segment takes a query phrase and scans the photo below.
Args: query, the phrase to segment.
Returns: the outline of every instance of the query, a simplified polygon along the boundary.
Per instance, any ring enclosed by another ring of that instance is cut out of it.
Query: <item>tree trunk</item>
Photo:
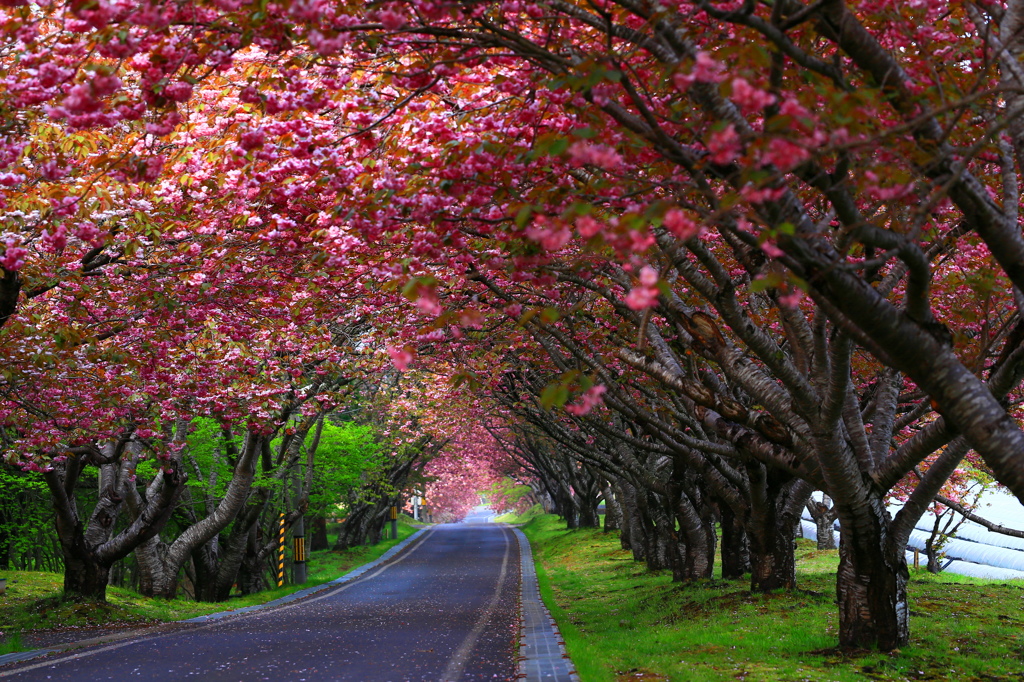
[[[937,574],[941,572],[941,568],[939,560],[939,553],[936,549],[933,541],[933,537],[929,537],[926,541],[925,553],[927,558],[927,570],[933,574]]]
[[[588,500],[581,500],[578,526],[584,528],[601,528],[600,516],[597,509],[598,505],[596,498]]]
[[[99,468],[97,502],[87,523],[83,523],[78,511],[74,486],[85,463],[84,458],[70,457],[60,466],[43,473],[55,508],[55,526],[60,544],[65,569],[64,598],[104,601],[111,565],[129,554],[133,549],[156,535],[166,522],[175,503],[183,482],[177,474],[163,474],[153,487],[154,493],[146,506],[125,530],[115,536],[113,532],[126,492],[134,486],[130,473],[134,471],[134,460],[128,457],[120,459],[126,442],[103,444]]]
[[[244,555],[237,574],[238,587],[242,595],[254,594],[272,587],[267,578],[266,556],[259,551],[260,547],[255,527],[251,533],[250,542]],[[276,580],[273,584],[276,588]]]
[[[230,596],[231,590],[238,580],[239,571],[251,544],[254,548],[258,544],[259,520],[267,505],[271,492],[269,488],[260,488],[252,493],[249,500],[234,521],[229,537],[223,545],[219,554],[215,573],[209,585],[204,585],[202,591],[197,590],[197,598],[201,601],[224,601]]]
[[[817,540],[817,550],[831,550],[836,549],[834,530],[833,523],[835,519],[826,514],[822,514],[815,519]]]
[[[140,594],[149,597],[155,596],[155,587],[158,575],[163,565],[160,552],[165,546],[159,537],[154,537],[137,547],[134,551],[138,573],[138,590]]]
[[[620,543],[623,549],[631,551],[635,561],[644,561],[646,557],[647,540],[646,535],[646,529],[641,517],[641,512],[638,500],[639,495],[633,485],[623,481],[620,485],[621,494],[620,496],[624,522],[620,537]]]
[[[565,521],[568,529],[574,529],[578,528],[580,524],[579,511],[575,500],[568,484],[563,482],[559,482],[559,489],[558,502],[559,514]]]
[[[673,568],[673,581],[690,581],[706,579],[712,577],[715,551],[714,523],[709,515],[702,515],[697,506],[700,502],[683,493],[676,504],[676,515],[679,527],[679,555],[682,561],[681,569]]]
[[[645,559],[649,570],[654,571],[673,568],[674,559],[673,555],[677,550],[678,540],[673,527],[672,517],[664,510],[665,504],[661,495],[645,490],[638,492],[637,496],[639,504],[641,518],[645,527],[645,537],[647,544],[645,551]]]
[[[329,547],[329,543],[327,529],[327,522],[325,518],[321,516],[316,516],[311,519],[312,532],[310,537],[309,552],[324,550]]]
[[[74,557],[65,552],[64,585],[64,599],[81,600],[105,601],[105,592],[108,584],[109,566],[101,564],[90,557],[88,553],[83,553]]]
[[[248,498],[255,475],[255,460],[263,445],[264,437],[249,431],[242,452],[235,465],[230,482],[223,497],[212,512],[200,521],[189,526],[168,546],[162,556],[165,566],[159,573],[155,582],[154,589],[156,594],[165,598],[173,598],[176,590],[177,576],[180,569],[199,548],[215,537],[235,519]]]
[[[882,531],[874,535],[875,542],[867,542],[867,537],[855,538],[853,533],[844,528],[840,538],[840,561],[837,579],[837,593],[839,608],[839,631],[840,647],[847,649],[879,649],[886,652],[905,646],[909,640],[909,612],[906,588],[908,571],[902,547],[895,551],[889,548]]]
[[[22,280],[17,270],[8,270],[5,268],[0,268],[2,275],[0,278],[0,327],[2,327],[17,310],[19,298],[22,286]]]
[[[775,532],[757,533],[750,537],[751,577],[751,592],[767,592],[778,589],[796,589],[794,546],[794,525],[787,528],[778,528]]]
[[[276,561],[272,562],[271,573],[272,579],[268,584],[266,556],[276,557],[274,550],[277,541],[270,543],[270,551],[266,553],[260,530],[260,526],[256,524],[250,528],[247,534],[245,546],[236,572],[237,584],[242,595],[254,594],[266,589],[271,586],[276,586]],[[224,594],[222,598],[227,599],[228,594]]]
[[[342,523],[334,547],[334,551],[341,551],[364,544],[368,541],[368,530],[370,509],[369,505],[360,505],[351,509]]]
[[[817,550],[828,550],[836,548],[833,524],[837,517],[836,509],[831,505],[829,496],[824,495],[821,503],[812,499],[808,501],[807,508],[816,525],[817,543]]]
[[[605,503],[605,510],[604,531],[607,532],[620,529],[622,514],[619,502],[615,496],[612,484],[606,484],[603,490],[603,496]]]
[[[778,589],[795,589],[796,585],[794,549],[796,527],[799,522],[800,514],[811,493],[810,485],[774,471],[768,471],[761,465],[747,466],[751,493],[751,509],[747,532],[750,548],[751,570],[751,592],[766,592]]]
[[[746,532],[741,522],[727,505],[720,503],[721,545],[722,579],[741,579],[746,573],[751,571],[750,552]]]

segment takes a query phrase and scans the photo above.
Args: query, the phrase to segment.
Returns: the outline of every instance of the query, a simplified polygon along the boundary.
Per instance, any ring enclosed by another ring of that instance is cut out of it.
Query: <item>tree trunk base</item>
[[[84,602],[82,601],[106,602],[106,590],[108,583],[109,567],[92,562],[78,560],[71,562],[66,562],[64,578],[64,591],[62,597],[62,601]]]
[[[844,535],[840,543],[840,564],[837,577],[837,593],[839,608],[840,647],[846,649],[876,649],[889,651],[905,646],[909,640],[909,609],[906,590],[908,571],[904,555],[891,556],[880,548],[876,551],[865,551],[859,557]]]

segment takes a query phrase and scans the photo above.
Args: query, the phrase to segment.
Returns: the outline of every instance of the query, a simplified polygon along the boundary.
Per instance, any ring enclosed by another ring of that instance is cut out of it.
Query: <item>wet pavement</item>
[[[517,675],[515,659],[519,646],[520,543],[509,528],[485,523],[487,513],[476,513],[466,523],[437,526],[425,531],[391,560],[353,580],[277,608],[259,610],[206,623],[181,624],[169,632],[80,649],[0,669],[0,678],[6,680],[356,680],[360,681],[449,680],[513,680]]]

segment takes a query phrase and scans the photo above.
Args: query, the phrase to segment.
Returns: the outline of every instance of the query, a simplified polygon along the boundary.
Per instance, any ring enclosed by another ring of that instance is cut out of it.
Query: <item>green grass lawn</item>
[[[772,680],[1024,680],[1024,581],[987,581],[948,574],[934,575],[913,570],[910,585],[911,645],[895,653],[837,654],[837,615],[834,578],[838,560],[837,551],[817,551],[811,541],[799,541],[797,566],[799,591],[792,593],[750,594],[748,581],[711,580],[699,585],[672,584],[669,571],[651,573],[619,547],[617,534],[588,529],[567,532],[556,516],[540,516],[523,528],[533,544],[542,592],[584,682],[615,680]]]
[[[301,585],[286,584],[282,587],[217,603],[203,603],[181,598],[171,600],[147,598],[131,590],[110,586],[107,590],[107,603],[75,603],[61,601],[63,575],[54,573],[22,571],[4,571],[0,576],[8,579],[7,591],[0,599],[0,655],[27,648],[23,643],[25,634],[38,630],[104,627],[133,627],[179,620],[268,602],[304,588],[333,580],[361,565],[375,559],[417,530],[403,521],[398,524],[399,540],[384,540],[376,545],[358,547],[342,552],[327,550],[310,553],[307,582]]]

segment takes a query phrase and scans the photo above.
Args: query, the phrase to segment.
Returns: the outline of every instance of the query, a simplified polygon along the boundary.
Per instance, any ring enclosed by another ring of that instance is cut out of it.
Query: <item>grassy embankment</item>
[[[750,594],[748,581],[711,580],[701,585],[672,584],[669,572],[651,573],[620,549],[617,534],[588,529],[567,532],[555,516],[539,516],[523,528],[533,545],[543,597],[557,621],[583,682],[618,680],[746,680],[965,680],[1024,680],[1024,581],[992,581],[910,570],[911,644],[896,653],[864,652],[848,655],[837,652],[837,616],[834,579],[838,560],[837,551],[817,551],[811,541],[798,540],[798,591],[793,593]]]
[[[520,515],[513,512],[506,513],[495,517],[494,521],[499,523],[516,524],[524,524],[535,518],[544,514],[542,506],[537,503]]]
[[[173,621],[265,603],[288,595],[298,590],[335,579],[361,565],[375,559],[417,530],[406,522],[407,516],[398,522],[399,540],[385,540],[376,545],[358,547],[342,552],[326,550],[310,553],[308,568],[309,580],[303,585],[286,584],[282,587],[217,603],[201,603],[178,597],[172,600],[147,598],[131,590],[112,586],[107,588],[107,603],[74,603],[61,601],[63,576],[55,573],[22,571],[4,571],[0,576],[7,578],[7,592],[0,597],[0,655],[29,648],[25,635],[40,630],[71,630],[80,628],[144,626]]]

